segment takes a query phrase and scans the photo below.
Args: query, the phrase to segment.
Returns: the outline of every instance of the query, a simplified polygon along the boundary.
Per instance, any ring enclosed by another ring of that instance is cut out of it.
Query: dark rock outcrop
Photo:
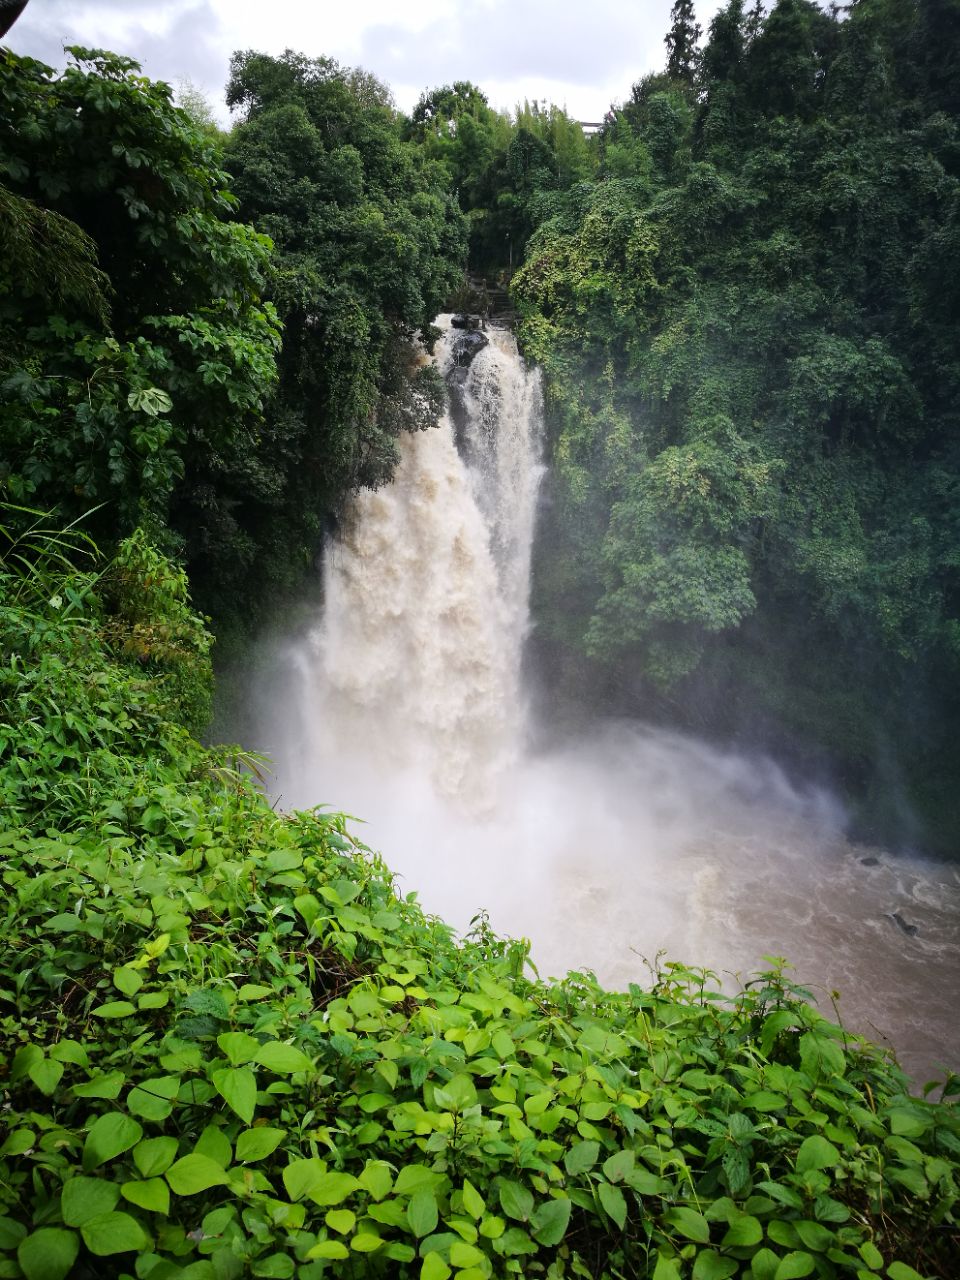
[[[909,923],[898,913],[890,913],[889,917],[907,936],[914,937],[918,935],[919,931],[919,927]]]

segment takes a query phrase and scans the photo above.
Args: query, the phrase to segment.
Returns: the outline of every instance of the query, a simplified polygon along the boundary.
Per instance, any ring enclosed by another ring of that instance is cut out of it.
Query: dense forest
[[[545,371],[551,473],[536,568],[537,652],[565,706],[652,716],[768,747],[839,782],[867,828],[885,839],[956,855],[960,549],[960,8],[955,0],[860,0],[841,13],[801,0],[723,8],[703,34],[688,0],[676,0],[663,72],[639,80],[591,138],[561,109],[535,101],[504,115],[467,81],[427,91],[408,117],[374,76],[323,57],[237,52],[228,79],[229,131],[119,54],[75,48],[64,71],[0,50],[0,787],[4,938],[0,987],[0,1276],[41,1280],[110,1275],[197,1280],[375,1275],[468,1280],[527,1275],[696,1280],[952,1276],[958,1248],[956,1077],[915,1097],[893,1061],[821,1015],[779,962],[731,996],[709,974],[661,963],[647,988],[610,995],[587,973],[548,985],[479,917],[465,941],[398,894],[388,870],[336,813],[277,815],[259,792],[257,758],[198,743],[211,715],[213,655],[240,653],[261,624],[296,600],[350,494],[389,482],[401,432],[431,429],[444,408],[444,386],[425,357],[444,307],[483,307],[484,285],[509,288],[524,349]]]
[[[637,706],[661,705],[661,715],[785,748],[825,769],[858,799],[862,830],[955,855],[958,845],[958,525],[957,413],[960,406],[960,12],[954,4],[856,3],[840,18],[801,0],[789,0],[766,15],[731,2],[715,18],[699,55],[687,5],[677,4],[668,72],[641,80],[599,135],[598,177],[540,197],[542,215],[514,284],[527,350],[546,368],[553,415],[554,501],[547,516],[538,611],[560,656],[588,654],[598,668],[592,696]]]

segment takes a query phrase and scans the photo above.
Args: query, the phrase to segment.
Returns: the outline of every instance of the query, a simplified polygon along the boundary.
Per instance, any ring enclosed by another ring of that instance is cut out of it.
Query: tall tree
[[[5,50],[0,57],[0,166],[10,190],[0,201],[0,231],[13,253],[0,274],[16,287],[0,295],[0,483],[16,501],[64,507],[68,515],[100,506],[98,521],[109,538],[144,521],[163,528],[191,476],[208,473],[219,458],[251,451],[263,402],[275,379],[276,315],[261,299],[270,244],[249,227],[230,220],[234,205],[211,143],[172,103],[168,87],[143,79],[135,61],[97,51],[71,49],[71,62],[63,73]],[[183,520],[197,535],[205,526],[203,503]]]
[[[693,0],[675,0],[671,13],[671,26],[665,38],[665,42],[668,53],[667,73],[672,78],[692,85],[696,74],[698,51],[698,42],[702,33],[702,28],[696,20]]]

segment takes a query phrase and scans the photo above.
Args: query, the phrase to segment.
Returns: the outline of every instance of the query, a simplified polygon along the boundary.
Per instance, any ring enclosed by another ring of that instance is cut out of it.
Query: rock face
[[[451,324],[453,328],[461,330],[474,331],[479,330],[482,326],[482,319],[479,315],[473,314],[465,314],[461,313],[453,316],[451,320]]]
[[[454,426],[457,443],[460,448],[464,447],[467,421],[467,410],[464,398],[464,388],[469,375],[470,366],[475,358],[488,344],[489,340],[483,333],[476,329],[466,330],[462,328],[454,335],[451,352],[452,360],[445,376],[450,397],[450,413]],[[456,327],[456,320],[462,317],[454,317],[453,323]]]
[[[483,333],[476,330],[471,330],[458,333],[453,344],[453,362],[455,367],[466,369],[471,363],[480,350],[487,346],[489,340]]]

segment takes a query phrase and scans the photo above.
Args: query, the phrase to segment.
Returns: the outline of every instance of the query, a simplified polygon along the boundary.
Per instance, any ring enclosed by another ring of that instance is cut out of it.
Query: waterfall
[[[464,333],[441,316],[436,361],[448,381],[459,430],[450,411],[435,429],[405,434],[399,439],[400,462],[390,486],[355,497],[325,555],[323,616],[306,641],[310,716],[301,750],[307,761],[353,758],[363,771],[390,778],[412,770],[433,783],[440,795],[473,812],[494,804],[497,780],[518,756],[523,739],[524,705],[520,681],[521,650],[527,629],[531,553],[540,465],[542,415],[538,373],[525,366],[509,329]]]
[[[541,404],[538,374],[525,365],[508,330],[463,334],[442,317],[436,360],[450,390],[450,410],[436,428],[400,437],[400,464],[390,486],[356,496],[324,554],[324,605],[307,629],[269,644],[250,686],[259,727],[252,742],[275,760],[275,800],[286,808],[328,804],[370,824],[354,830],[397,872],[399,885],[462,931],[480,908],[488,908],[495,930],[532,939],[534,959],[545,975],[585,966],[611,987],[646,979],[644,959],[658,954],[721,972],[749,974],[773,954],[790,957],[799,979],[820,994],[840,989],[846,1025],[895,1044],[921,1079],[939,1063],[960,1064],[960,1032],[952,1007],[960,976],[960,870],[855,847],[845,839],[840,808],[824,793],[798,788],[770,761],[718,750],[694,739],[635,723],[592,725],[534,754],[525,740],[526,709],[521,678],[541,449]]]

